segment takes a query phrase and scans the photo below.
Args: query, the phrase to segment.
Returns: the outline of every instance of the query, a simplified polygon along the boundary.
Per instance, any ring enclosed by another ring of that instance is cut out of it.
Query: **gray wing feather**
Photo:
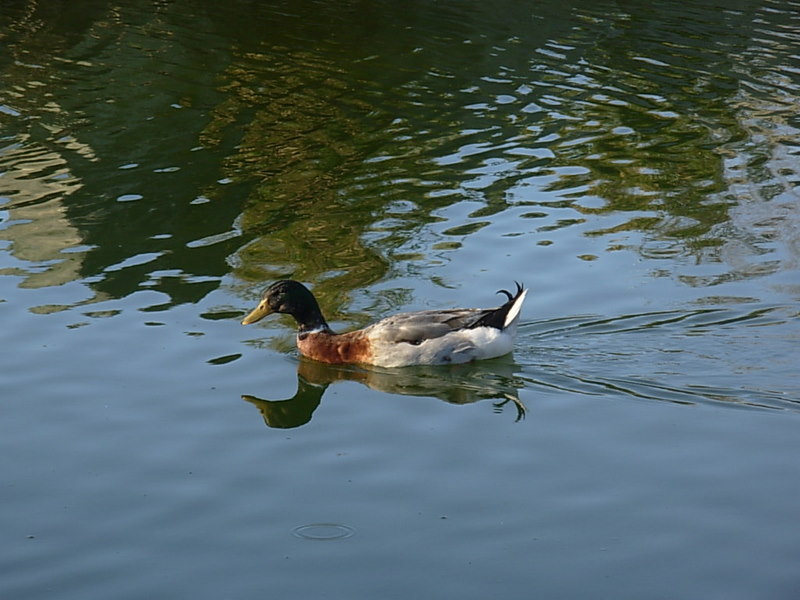
[[[438,310],[399,314],[382,320],[369,328],[375,331],[370,334],[379,336],[382,340],[395,343],[404,342],[414,344],[418,344],[427,339],[437,338],[456,330],[468,328],[489,311],[480,309],[454,309],[452,310]]]

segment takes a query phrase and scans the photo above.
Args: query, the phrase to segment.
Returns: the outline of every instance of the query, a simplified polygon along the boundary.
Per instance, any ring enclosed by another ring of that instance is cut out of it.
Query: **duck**
[[[500,357],[513,350],[520,313],[528,290],[515,281],[516,289],[514,293],[502,289],[496,293],[506,295],[507,301],[499,307],[486,309],[472,308],[429,310],[396,314],[378,321],[364,328],[343,333],[335,333],[328,324],[313,293],[300,282],[290,279],[273,282],[263,293],[259,303],[240,323],[247,325],[254,323],[273,313],[290,314],[298,325],[296,342],[300,354],[310,359],[331,364],[358,364],[389,368],[419,365],[436,365],[459,364]]]

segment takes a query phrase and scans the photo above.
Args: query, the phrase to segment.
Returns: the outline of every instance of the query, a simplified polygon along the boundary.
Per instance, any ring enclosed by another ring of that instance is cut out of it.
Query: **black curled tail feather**
[[[469,328],[488,327],[492,327],[500,330],[504,329],[506,318],[513,305],[524,291],[524,286],[515,280],[516,290],[514,294],[504,289],[498,290],[497,294],[503,294],[508,297],[508,301],[498,308],[485,311],[480,318],[471,324]]]
[[[516,293],[514,294],[505,289],[501,289],[496,292],[498,294],[503,294],[507,296],[509,301],[513,304],[513,301],[523,292],[524,288],[519,282],[515,281],[516,289]]]

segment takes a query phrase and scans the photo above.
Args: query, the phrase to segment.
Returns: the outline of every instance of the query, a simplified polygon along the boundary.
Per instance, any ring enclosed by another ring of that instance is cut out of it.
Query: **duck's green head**
[[[269,286],[264,292],[261,300],[257,307],[253,310],[242,320],[242,324],[246,325],[254,323],[273,313],[282,313],[292,315],[298,323],[301,331],[307,331],[312,329],[327,328],[327,325],[322,315],[317,301],[309,289],[295,280],[280,280]]]

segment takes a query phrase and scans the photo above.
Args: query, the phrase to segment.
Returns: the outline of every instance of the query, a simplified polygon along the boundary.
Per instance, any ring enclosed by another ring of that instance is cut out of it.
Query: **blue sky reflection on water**
[[[8,3],[0,16],[0,298],[3,396],[0,435],[3,507],[0,585],[13,598],[139,598],[164,593],[205,597],[441,597],[792,598],[797,595],[798,511],[796,352],[800,295],[797,184],[798,17],[792,2],[738,2],[724,9],[702,2],[536,4],[307,2],[216,5],[191,0],[157,4],[90,2],[79,15],[60,4]],[[345,330],[400,310],[493,305],[516,278],[531,287],[514,356],[458,368],[393,371],[318,365],[297,359],[290,321],[278,316],[247,330],[237,323],[268,281],[288,275],[312,284],[332,325]],[[322,540],[296,535],[298,531],[321,532]]]

